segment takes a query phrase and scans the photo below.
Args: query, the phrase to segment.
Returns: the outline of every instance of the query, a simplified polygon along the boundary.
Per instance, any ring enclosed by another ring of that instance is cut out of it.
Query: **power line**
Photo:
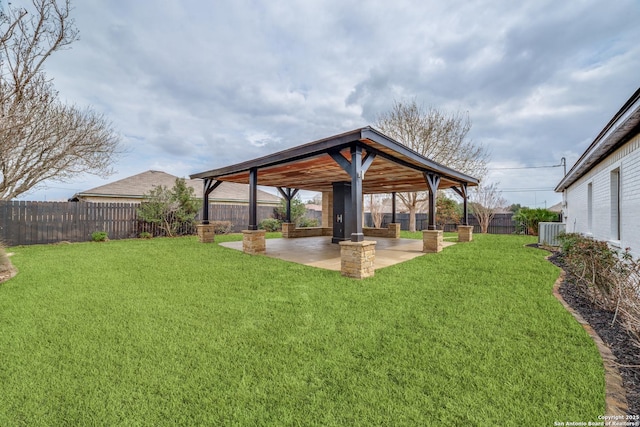
[[[496,168],[489,168],[489,170],[510,170],[529,169],[550,168],[562,167],[563,165],[564,164],[560,164],[558,165],[538,166],[520,167],[516,167]]]
[[[495,168],[490,168],[487,170],[515,170],[532,169],[549,168],[564,167],[564,175],[566,175],[566,159],[562,156],[560,164],[556,165],[533,166],[525,167],[517,167]]]
[[[500,191],[505,192],[527,192],[546,191],[554,191],[554,188],[523,188],[517,189],[519,188],[515,188],[513,189],[500,189]]]

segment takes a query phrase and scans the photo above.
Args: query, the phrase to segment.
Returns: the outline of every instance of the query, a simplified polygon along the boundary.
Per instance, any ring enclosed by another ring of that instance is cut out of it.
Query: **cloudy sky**
[[[73,15],[82,39],[50,58],[46,70],[65,101],[82,106],[91,106],[111,119],[127,151],[115,164],[116,173],[107,180],[87,175],[65,184],[53,182],[21,198],[31,200],[63,200],[78,192],[153,168],[182,176],[232,164],[373,123],[381,112],[388,111],[394,100],[410,100],[448,112],[467,111],[472,121],[471,140],[486,146],[491,154],[489,182],[498,182],[507,201],[540,208],[561,201],[552,190],[564,174],[559,164],[565,156],[568,169],[640,84],[640,2],[634,0],[511,1],[423,0],[368,1],[336,0],[75,0]]]

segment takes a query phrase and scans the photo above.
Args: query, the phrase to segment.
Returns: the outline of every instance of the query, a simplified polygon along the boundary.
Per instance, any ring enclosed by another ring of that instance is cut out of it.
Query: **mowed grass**
[[[14,279],[0,285],[0,426],[78,425],[323,425],[454,425],[553,425],[554,421],[594,421],[605,412],[603,366],[592,340],[552,296],[552,286],[560,271],[544,260],[545,252],[523,246],[533,241],[529,237],[476,235],[475,240],[376,271],[375,277],[360,281],[343,278],[341,274],[197,242],[196,238],[135,240],[12,248],[12,260],[20,272]],[[219,241],[240,237],[224,236]]]

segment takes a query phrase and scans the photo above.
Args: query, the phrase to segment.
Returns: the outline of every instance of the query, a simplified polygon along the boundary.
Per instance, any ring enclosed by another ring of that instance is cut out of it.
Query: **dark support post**
[[[351,190],[352,214],[350,218],[352,222],[352,227],[351,242],[360,242],[364,240],[364,236],[362,226],[362,207],[363,185],[364,172],[362,162],[362,147],[356,144],[351,147],[351,172],[350,174],[352,179]]]
[[[291,201],[299,191],[298,189],[294,189],[288,188],[284,189],[281,187],[276,187],[285,200],[286,202],[286,222],[291,224]]]
[[[249,183],[250,187],[249,196],[249,223],[248,230],[258,230],[257,219],[257,190],[258,172],[257,168],[251,168],[249,172]]]
[[[461,189],[463,194],[463,225],[468,225],[468,198],[467,185],[468,184],[464,183],[461,185]]]
[[[329,152],[329,154],[351,178],[351,213],[350,217],[352,234],[351,235],[351,242],[360,242],[364,240],[364,236],[362,228],[362,209],[363,183],[364,175],[375,159],[377,154],[369,151],[363,160],[362,154],[362,147],[356,143],[351,146],[351,159],[350,163],[339,151]]]
[[[209,224],[209,196],[212,191],[220,185],[222,181],[216,181],[211,178],[204,178],[203,199],[203,213],[202,224]]]
[[[425,173],[424,176],[429,188],[429,221],[428,230],[437,230],[436,221],[436,203],[437,191],[440,181],[440,176],[432,173]]]
[[[392,192],[392,216],[391,223],[396,223],[396,192]]]
[[[211,182],[211,179],[207,178],[205,180],[204,178],[203,199],[203,218],[202,223],[205,224],[209,224],[209,194],[207,191],[208,187]]]

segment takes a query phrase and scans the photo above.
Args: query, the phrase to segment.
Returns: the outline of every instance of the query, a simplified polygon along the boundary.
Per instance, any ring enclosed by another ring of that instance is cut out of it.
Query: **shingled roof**
[[[77,200],[101,198],[118,199],[141,199],[155,187],[161,185],[172,189],[178,177],[162,171],[149,170],[138,174],[75,194],[70,200]],[[249,195],[249,185],[230,182],[225,182],[213,191],[210,197],[210,201],[216,203],[247,203]],[[258,189],[258,202],[262,204],[279,204],[280,197]],[[197,198],[203,198],[203,181],[199,179],[186,179],[186,184],[194,189]]]

